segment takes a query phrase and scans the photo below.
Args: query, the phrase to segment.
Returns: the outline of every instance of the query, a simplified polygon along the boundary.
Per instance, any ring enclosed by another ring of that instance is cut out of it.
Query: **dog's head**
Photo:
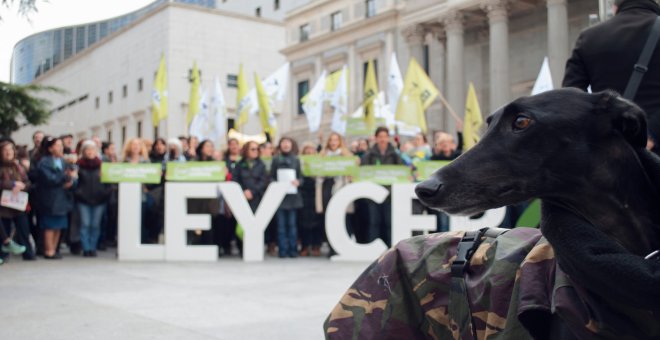
[[[417,197],[426,205],[453,214],[472,214],[494,208],[518,203],[534,197],[547,197],[558,198],[575,191],[584,180],[612,182],[605,163],[616,159],[616,152],[624,153],[633,148],[644,148],[647,143],[645,114],[639,107],[613,92],[590,94],[574,89],[560,89],[533,96],[520,98],[503,107],[488,117],[488,130],[477,145],[447,166],[434,173],[432,177],[416,186]]]

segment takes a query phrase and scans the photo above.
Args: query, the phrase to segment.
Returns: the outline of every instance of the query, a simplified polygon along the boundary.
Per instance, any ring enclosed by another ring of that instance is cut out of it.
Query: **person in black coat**
[[[79,169],[79,175],[78,184],[75,193],[76,203],[80,216],[80,234],[84,257],[95,257],[97,254],[97,246],[101,230],[101,220],[105,211],[107,202],[111,193],[111,186],[101,182],[101,161],[99,157],[96,144],[92,140],[87,140],[81,145],[80,157],[77,162]]]
[[[279,182],[287,182],[295,188],[295,193],[288,193],[285,197],[277,211],[278,251],[279,258],[298,256],[297,243],[298,234],[297,229],[297,210],[303,207],[302,195],[298,189],[303,179],[300,162],[297,156],[298,152],[296,142],[287,136],[280,139],[277,149],[277,155],[273,158],[271,166],[271,180]],[[286,177],[286,172],[290,172],[292,176]]]
[[[593,93],[609,89],[623,94],[633,70],[633,66],[637,63],[652,26],[660,12],[660,7],[654,0],[615,0],[615,16],[604,22],[584,30],[578,38],[571,56],[567,62],[562,87],[575,87],[586,91],[589,85]],[[658,43],[648,65],[648,70],[645,74],[633,101],[643,108],[648,115],[649,129],[652,138],[657,143],[660,136],[660,81],[660,45]]]

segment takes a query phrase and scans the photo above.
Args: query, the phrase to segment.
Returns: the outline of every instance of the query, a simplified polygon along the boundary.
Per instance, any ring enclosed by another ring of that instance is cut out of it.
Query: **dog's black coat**
[[[575,89],[561,89],[534,96],[521,98],[503,107],[488,118],[489,127],[481,142],[449,165],[436,172],[433,177],[417,186],[416,193],[423,203],[450,213],[470,214],[539,197],[543,201],[541,230],[553,247],[562,269],[576,281],[601,296],[636,307],[660,311],[660,263],[643,260],[643,256],[660,247],[660,160],[644,149],[646,142],[646,123],[644,111],[611,91],[591,95]]]

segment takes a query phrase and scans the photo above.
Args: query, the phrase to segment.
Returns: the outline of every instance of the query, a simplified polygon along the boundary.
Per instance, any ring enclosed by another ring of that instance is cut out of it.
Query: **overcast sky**
[[[9,82],[11,57],[14,45],[22,39],[32,34],[60,27],[92,22],[110,18],[124,14],[140,8],[155,0],[47,0],[37,0],[38,12],[30,15],[29,20],[17,14],[17,6],[15,5],[8,9],[0,6],[0,15],[3,19],[0,23],[0,81]],[[14,0],[15,4],[20,0]]]

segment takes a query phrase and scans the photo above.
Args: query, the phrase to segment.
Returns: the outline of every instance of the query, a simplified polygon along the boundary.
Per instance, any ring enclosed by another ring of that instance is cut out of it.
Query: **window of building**
[[[160,127],[156,126],[154,128],[153,137],[154,135],[154,140],[158,138],[159,138],[159,128]]]
[[[62,39],[62,30],[56,30],[53,34],[53,67],[59,64],[61,60],[62,44],[61,37]]]
[[[257,17],[261,17],[261,7],[257,7],[255,10],[255,14]]]
[[[235,119],[233,118],[228,118],[227,121],[227,132],[235,128]]]
[[[108,25],[107,21],[99,24],[99,39],[101,39],[108,35]]]
[[[73,53],[73,28],[68,28],[64,30],[64,49],[63,58],[64,60],[69,58]]]
[[[138,121],[137,124],[136,129],[137,133],[137,137],[140,138],[142,138],[142,121]]]
[[[342,19],[343,21],[342,12],[340,11],[338,11],[331,14],[331,30],[334,31],[338,30],[342,25]]]
[[[97,25],[95,24],[90,24],[92,25],[88,25],[87,34],[88,35],[87,40],[87,45],[89,46],[93,44],[97,41]]]
[[[127,131],[126,126],[122,126],[121,129],[121,145],[123,146],[125,144],[127,135]]]
[[[227,77],[227,87],[232,88],[237,88],[238,81],[237,80],[237,75],[233,74],[228,74]]]
[[[139,78],[137,84],[138,92],[142,92],[143,88],[143,79],[141,78]]]
[[[429,53],[429,46],[427,45],[423,45],[423,68],[428,76],[429,73],[430,66]]]
[[[304,109],[303,111],[301,100],[309,91],[309,80],[304,80],[297,83],[297,96],[298,110],[298,114],[300,115],[304,114]]]
[[[98,109],[100,108],[100,97],[96,96],[98,97],[95,97],[95,108]]]
[[[301,26],[300,27],[300,42],[303,42],[308,40],[311,32],[311,28],[309,24],[305,24]]]
[[[122,97],[126,98],[127,96],[127,85],[123,85],[122,90]]]
[[[376,15],[376,11],[375,0],[366,0],[365,4],[366,6],[366,16],[367,18],[372,17]]]
[[[279,10],[280,6],[280,1],[278,0],[274,0],[274,9],[275,11]]]
[[[375,72],[376,80],[378,83],[378,61],[377,59],[373,59],[374,70]],[[363,63],[363,85],[366,80],[366,76],[368,64],[368,61]]]
[[[108,102],[110,105],[113,101],[113,93],[114,92],[110,91],[108,93]]]
[[[107,142],[112,142],[112,130],[110,129],[108,129],[107,134]]]
[[[76,45],[75,50],[77,54],[85,48],[85,26],[78,26],[80,27],[76,27]]]

